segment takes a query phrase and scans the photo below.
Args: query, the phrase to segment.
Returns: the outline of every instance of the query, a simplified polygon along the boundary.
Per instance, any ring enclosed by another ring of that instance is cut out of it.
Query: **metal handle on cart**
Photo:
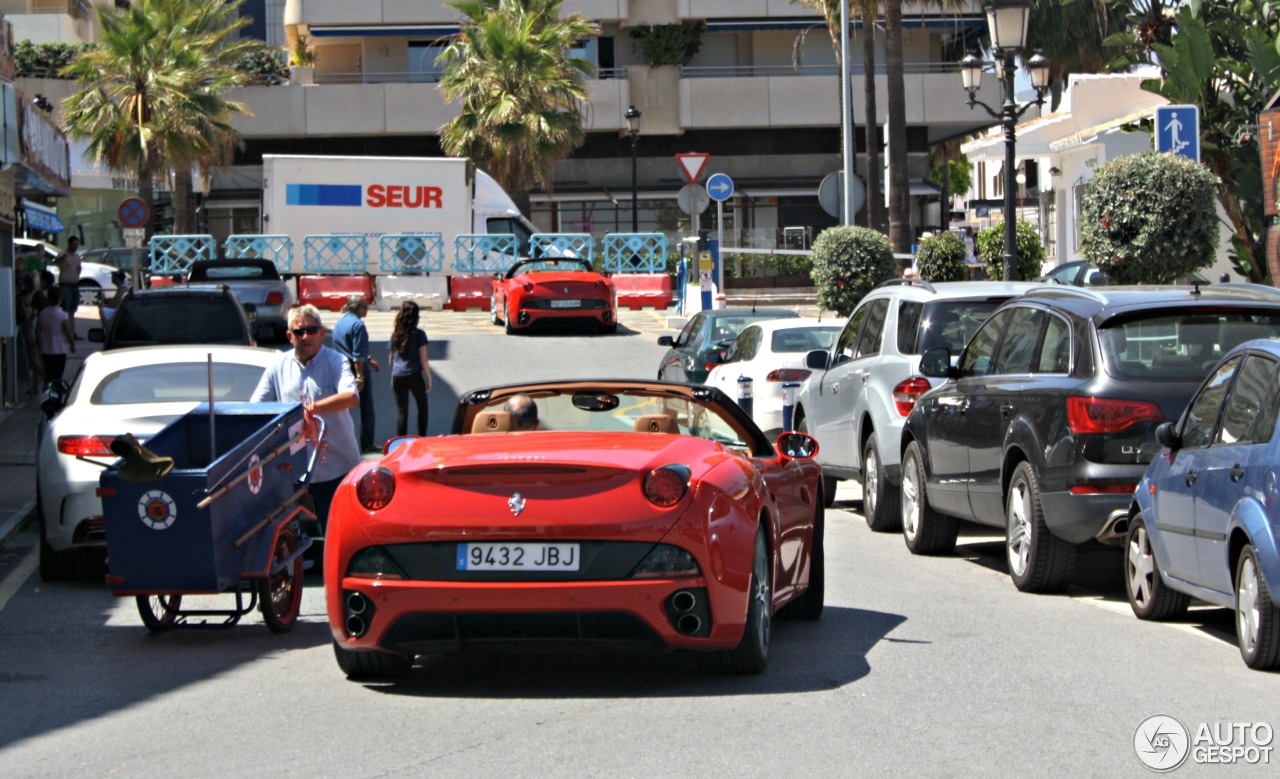
[[[309,485],[316,466],[321,447],[324,441],[326,432],[326,424],[322,416],[316,414],[314,418],[318,425],[316,439],[308,460],[307,466],[304,473],[298,478],[297,483],[300,485]]]

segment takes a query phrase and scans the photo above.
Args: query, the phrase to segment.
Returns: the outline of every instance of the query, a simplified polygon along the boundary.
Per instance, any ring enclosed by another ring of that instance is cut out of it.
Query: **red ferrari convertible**
[[[518,260],[505,275],[494,277],[490,305],[491,321],[496,325],[505,323],[507,333],[527,331],[535,325],[552,323],[594,325],[604,333],[615,333],[617,326],[617,295],[613,282],[607,277],[594,271],[589,261],[573,258]]]
[[[471,392],[460,401],[450,436],[393,438],[382,459],[365,461],[345,478],[332,504],[324,552],[325,594],[338,665],[351,678],[391,677],[407,672],[415,656],[509,645],[564,650],[593,644],[693,650],[706,671],[756,673],[766,669],[773,615],[817,619],[823,610],[823,486],[814,439],[802,433],[785,433],[772,443],[734,402],[717,389],[635,379],[526,384]]]

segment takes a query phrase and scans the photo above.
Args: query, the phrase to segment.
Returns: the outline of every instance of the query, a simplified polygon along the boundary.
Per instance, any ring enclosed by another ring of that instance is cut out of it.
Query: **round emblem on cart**
[[[247,479],[248,487],[251,493],[255,495],[259,494],[263,484],[263,473],[260,465],[261,459],[256,453],[249,459],[249,473]]]
[[[176,518],[176,505],[174,501],[167,493],[157,490],[147,492],[141,496],[138,506],[138,511],[140,518],[145,525],[154,530],[163,530],[169,528],[174,522]]]

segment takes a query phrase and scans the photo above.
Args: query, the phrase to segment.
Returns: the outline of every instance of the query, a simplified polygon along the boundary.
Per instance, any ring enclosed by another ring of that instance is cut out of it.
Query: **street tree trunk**
[[[911,244],[910,203],[903,58],[902,0],[887,0],[884,4],[885,16],[885,53],[887,76],[888,124],[893,135],[889,143],[889,238],[895,253],[907,253]]]

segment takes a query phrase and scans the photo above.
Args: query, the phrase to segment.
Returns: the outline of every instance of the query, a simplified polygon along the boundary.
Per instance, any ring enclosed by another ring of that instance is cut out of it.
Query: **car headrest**
[[[475,434],[501,432],[509,432],[513,428],[511,412],[498,410],[480,412],[473,421],[471,433]]]
[[[634,424],[633,429],[636,432],[679,434],[679,429],[675,418],[664,414],[648,414],[639,416]]]

